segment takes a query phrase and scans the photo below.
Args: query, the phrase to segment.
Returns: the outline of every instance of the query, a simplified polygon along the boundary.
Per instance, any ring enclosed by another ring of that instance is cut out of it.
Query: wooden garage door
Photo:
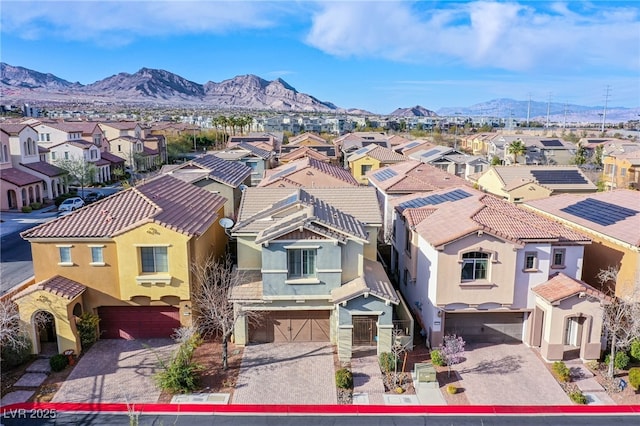
[[[275,311],[266,314],[259,326],[255,327],[250,330],[250,341],[256,343],[279,342],[328,342],[330,339],[330,311]]]
[[[101,331],[100,339],[126,339],[128,340],[140,338],[159,338],[169,337],[173,334],[175,329],[180,327],[179,308],[162,306],[146,306],[142,307],[102,307],[98,308],[98,314],[100,318],[99,326]]]
[[[503,343],[522,342],[522,337],[523,321],[524,315],[522,312],[514,313],[510,312],[502,313],[489,313],[447,313],[445,317],[445,333],[462,336],[465,341],[471,343]]]

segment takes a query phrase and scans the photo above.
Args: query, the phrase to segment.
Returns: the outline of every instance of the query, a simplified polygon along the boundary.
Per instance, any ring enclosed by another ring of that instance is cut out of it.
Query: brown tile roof
[[[372,184],[380,189],[384,192],[391,194],[405,194],[409,193],[433,191],[446,188],[464,186],[472,186],[468,182],[461,178],[432,165],[415,160],[409,160],[404,162],[399,163],[385,167],[368,174],[367,177]],[[388,178],[384,170],[388,170],[394,175]]]
[[[386,273],[380,263],[365,258],[363,268],[363,274],[356,278],[331,291],[332,302],[336,304],[353,299],[360,296],[368,294],[375,296],[383,300],[395,304],[399,304],[399,298],[394,290]]]
[[[264,179],[259,183],[258,187],[269,186],[274,186],[279,179],[287,178],[296,183],[301,184],[307,181],[302,180],[298,183],[294,175],[299,172],[304,170],[311,169],[338,180],[350,186],[359,186],[359,184],[349,171],[339,166],[334,165],[309,157],[305,157],[280,166],[274,169],[269,170]]]
[[[375,159],[383,163],[394,163],[406,161],[408,160],[408,157],[398,153],[395,151],[385,147],[371,144],[367,146],[367,150],[359,153],[357,151],[352,154],[348,156],[348,161],[351,162],[367,156]]]
[[[4,122],[0,123],[0,130],[1,130],[10,135],[16,135],[20,133],[25,127],[31,127],[27,124],[21,123],[7,123]]]
[[[101,157],[102,158],[107,160],[112,163],[118,164],[119,163],[124,163],[125,161],[126,160],[116,155],[106,151],[101,151],[100,155]]]
[[[239,278],[240,284],[233,287],[231,291],[230,300],[235,301],[263,301],[263,292],[262,273],[258,270],[252,270],[250,271],[239,271]]]
[[[46,162],[38,161],[40,162],[28,163],[21,163],[22,166],[40,173],[45,175],[51,177],[59,176],[67,174],[67,171],[61,168]]]
[[[40,182],[42,182],[42,179],[23,171],[22,171],[12,167],[10,168],[0,170],[0,180],[8,182],[17,186],[24,186]]]
[[[306,132],[297,136],[289,138],[289,144],[294,145],[302,142],[308,140],[315,142],[322,145],[328,145],[329,142],[317,135],[307,132]]]
[[[474,232],[482,231],[513,242],[522,243],[529,241],[554,241],[580,243],[589,243],[589,238],[562,225],[490,195],[467,187],[435,191],[430,193],[409,195],[392,200],[392,204],[400,213],[416,222],[415,229],[419,234],[434,246],[446,244]],[[410,210],[431,209],[431,213],[423,212],[406,212]],[[464,195],[452,200],[451,193]],[[409,202],[412,200],[419,200],[419,202]]]
[[[66,299],[71,300],[83,293],[87,287],[71,279],[58,275],[53,277],[39,283],[32,285],[15,295],[12,299],[14,300],[19,299],[38,290],[43,290]]]
[[[323,153],[316,150],[311,147],[307,146],[301,146],[288,152],[280,156],[281,161],[284,160],[291,161],[299,159],[305,157],[310,157],[322,161],[326,162],[330,160],[328,156]]]
[[[25,239],[46,238],[109,238],[123,233],[145,223],[152,222],[190,236],[200,235],[218,219],[218,211],[225,202],[225,198],[167,175],[163,175],[139,185],[117,193],[97,202],[84,207],[70,214],[27,230],[21,234]]]
[[[99,124],[110,127],[120,130],[133,130],[138,124],[137,122],[133,121],[120,121],[118,122],[100,122]]]
[[[626,189],[616,189],[616,190],[583,195],[561,194],[547,198],[525,202],[523,206],[553,219],[570,224],[577,229],[582,229],[588,232],[606,236],[636,247],[640,247],[640,192]],[[624,215],[618,215],[613,211],[617,209],[626,209]]]
[[[562,273],[558,273],[546,282],[532,288],[532,291],[550,303],[554,304],[574,295],[581,293],[585,293],[603,301],[610,301],[611,298],[583,281],[572,278]]]

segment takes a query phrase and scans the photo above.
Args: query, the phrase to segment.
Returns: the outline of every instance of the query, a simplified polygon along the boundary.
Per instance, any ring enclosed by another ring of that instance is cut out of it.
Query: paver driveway
[[[269,343],[265,344],[248,345],[244,349],[242,363],[233,396],[233,404],[337,404],[333,355],[333,346],[328,343]]]
[[[178,346],[170,339],[143,339],[139,340],[100,340],[82,357],[74,369],[53,398],[52,402],[94,402],[113,403],[117,402],[144,403],[156,403],[160,394],[160,389],[156,386],[153,376],[158,370],[158,357],[164,360],[168,359],[172,352]]]
[[[568,405],[573,404],[543,363],[532,350],[523,344],[467,344],[465,348],[465,361],[455,366],[455,370],[459,372],[462,379],[461,384],[471,405]]]

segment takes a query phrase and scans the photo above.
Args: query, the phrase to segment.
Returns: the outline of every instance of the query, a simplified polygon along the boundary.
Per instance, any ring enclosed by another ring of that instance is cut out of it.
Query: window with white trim
[[[537,252],[525,252],[524,266],[524,270],[527,271],[537,271],[538,267],[538,263]]]
[[[564,268],[565,266],[566,249],[561,249],[557,248],[552,250],[552,262],[551,267],[554,268]]]
[[[151,273],[168,272],[168,262],[167,247],[140,247],[141,268],[143,273]]]
[[[317,249],[287,249],[288,279],[292,279],[311,278],[316,277],[316,263]]]
[[[488,275],[489,257],[490,257],[489,253],[475,251],[462,254],[462,264],[461,277],[462,281],[470,281],[487,279]]]
[[[65,264],[70,264],[72,263],[71,254],[71,247],[69,246],[60,246],[62,247],[58,247],[59,251],[60,262],[58,263]]]
[[[93,246],[90,247],[91,253],[91,263],[96,264],[104,264],[103,247]]]

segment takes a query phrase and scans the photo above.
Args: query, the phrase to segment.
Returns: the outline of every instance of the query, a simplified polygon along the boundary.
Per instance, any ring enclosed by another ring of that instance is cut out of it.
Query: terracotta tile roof
[[[413,160],[403,162],[385,167],[368,174],[367,177],[372,184],[383,191],[390,194],[424,192],[453,187],[466,186],[470,186],[470,183],[461,178],[432,165]],[[390,170],[393,175],[391,178],[385,176],[384,170]]]
[[[119,121],[117,122],[100,122],[99,124],[120,130],[134,130],[138,123],[134,121]]]
[[[263,292],[262,273],[258,270],[252,270],[250,271],[239,271],[239,279],[240,283],[232,288],[231,294],[229,299],[233,301],[263,301]]]
[[[404,210],[402,214],[405,217],[410,228],[414,228],[423,221],[436,211],[436,209],[429,207],[423,207],[421,208],[411,208]]]
[[[505,185],[505,188],[510,187],[515,180],[518,183],[524,179],[531,180],[548,188],[554,190],[579,189],[586,191],[591,191],[595,192],[597,189],[596,185],[592,183],[579,167],[575,166],[557,166],[516,165],[512,166],[492,166],[495,172]],[[546,171],[558,172],[577,173],[584,181],[584,183],[564,183],[561,178],[556,182],[539,182],[534,174],[540,172],[544,173]]]
[[[350,162],[355,161],[359,159],[367,156],[375,159],[383,163],[393,163],[405,161],[409,159],[403,155],[398,153],[395,151],[385,147],[376,145],[370,145],[362,149],[362,152],[357,151],[348,156],[348,161]]]
[[[336,288],[331,291],[332,301],[335,304],[350,300],[363,295],[367,294],[375,296],[382,300],[395,304],[399,304],[399,298],[392,286],[388,277],[381,264],[365,258],[364,262],[362,275]]]
[[[25,167],[32,170],[40,173],[49,177],[61,176],[67,174],[67,171],[61,168],[46,162],[40,161],[39,162],[29,163],[21,163],[21,166]]]
[[[9,168],[0,170],[0,180],[6,181],[17,186],[24,186],[37,183],[42,181],[42,179],[23,171],[17,169],[13,167]]]
[[[225,198],[167,175],[163,175],[142,184],[117,193],[97,202],[84,207],[70,214],[32,228],[21,234],[24,239],[47,238],[109,238],[123,233],[145,223],[152,222],[190,236],[199,235],[211,226],[218,218],[217,213],[226,200]]]
[[[415,224],[415,230],[424,238],[434,246],[446,244],[474,232],[482,231],[513,242],[522,243],[529,241],[555,241],[577,243],[589,243],[589,238],[562,225],[490,195],[465,187],[454,189],[441,190],[423,194],[415,194],[393,199],[392,203],[398,211],[406,217],[410,217]],[[456,199],[445,201],[453,191],[461,196]],[[409,200],[420,200],[427,199],[419,202],[420,207],[415,207],[416,203],[406,204]],[[406,211],[423,209],[429,211]],[[457,226],[450,226],[453,222]]]
[[[640,192],[626,189],[616,189],[616,190],[583,195],[561,194],[547,198],[525,202],[522,207],[528,208],[559,221],[567,223],[573,227],[591,233],[606,236],[636,247],[640,247]],[[615,209],[625,209],[623,215],[619,216],[614,213]]]
[[[318,172],[327,176],[338,180],[350,186],[359,186],[359,184],[351,174],[350,172],[342,167],[334,165],[309,157],[305,157],[298,160],[287,163],[268,171],[264,179],[259,183],[258,187],[273,186],[281,179],[287,178],[292,181],[302,185],[306,181],[303,176],[299,183],[294,175],[308,169],[313,169]]]
[[[387,138],[389,142],[392,147],[397,147],[401,145],[403,145],[411,141],[401,136],[397,135],[393,135]]]
[[[301,194],[300,189],[290,188],[267,188],[249,187],[244,191],[238,215],[238,226],[243,223],[244,231],[257,233],[271,224],[267,222],[261,222],[255,221],[256,216],[272,209],[277,208],[283,203],[290,199],[300,199],[307,195],[321,200],[337,210],[353,217],[358,221],[366,225],[379,226],[382,222],[375,189],[371,187],[341,188],[305,188]]]
[[[611,298],[583,281],[572,278],[562,273],[558,273],[546,282],[532,288],[532,291],[550,303],[554,304],[577,294],[584,293],[588,295],[604,301],[610,301]]]
[[[87,287],[71,279],[58,275],[53,277],[39,283],[30,286],[15,295],[12,299],[14,300],[19,299],[38,290],[43,290],[66,299],[71,300],[83,293]]]
[[[408,141],[400,145],[394,146],[394,151],[398,152],[404,155],[408,155],[416,151],[421,150],[428,150],[436,146],[429,142],[422,140],[415,140],[411,141]]]
[[[317,135],[307,132],[306,132],[297,136],[289,138],[289,145],[295,145],[304,141],[310,140],[319,144],[324,145],[330,144],[329,142]]]
[[[322,152],[320,152],[312,147],[308,146],[299,146],[283,154],[281,153],[284,151],[281,151],[280,160],[284,160],[291,161],[299,159],[307,156],[318,160],[326,162],[330,160],[329,156]]]
[[[10,135],[16,135],[20,133],[25,127],[31,127],[27,124],[21,123],[9,123],[3,122],[1,123],[0,124],[0,130]]]

